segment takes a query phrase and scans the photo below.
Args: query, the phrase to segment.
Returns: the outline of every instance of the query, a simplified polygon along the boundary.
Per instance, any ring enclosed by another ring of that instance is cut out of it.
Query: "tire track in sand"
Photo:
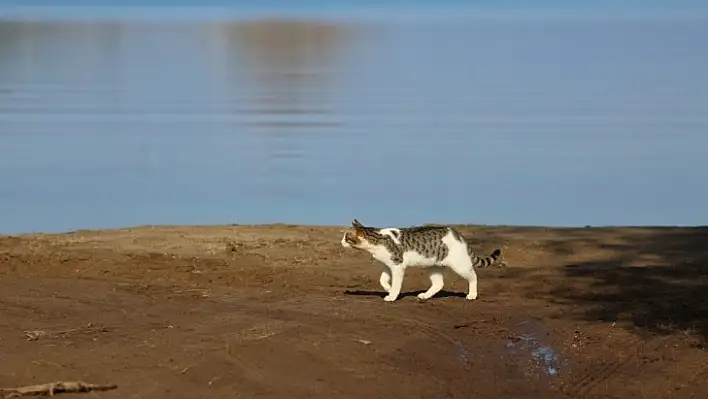
[[[580,373],[571,371],[570,382],[563,387],[562,392],[571,397],[584,397],[588,395],[597,394],[592,391],[600,385],[638,361],[638,356],[635,354],[648,345],[656,344],[667,338],[657,338],[647,341],[637,335],[630,332],[624,332],[625,335],[612,341],[613,346],[621,348],[622,353],[611,359],[603,359]]]

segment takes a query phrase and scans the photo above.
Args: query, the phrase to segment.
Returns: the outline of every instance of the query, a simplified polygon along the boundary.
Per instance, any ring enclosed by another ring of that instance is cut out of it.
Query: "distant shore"
[[[249,224],[245,223],[211,224],[195,224],[191,225],[177,224],[147,224],[131,225],[120,227],[96,228],[82,228],[63,231],[38,231],[15,233],[0,232],[0,236],[19,236],[78,234],[87,234],[91,233],[102,234],[124,231],[166,231],[195,229],[200,230],[218,230],[234,228],[262,229],[266,230],[279,229],[315,229],[325,231],[347,228],[349,225],[349,221],[341,225],[323,224],[262,223]],[[445,223],[429,222],[420,225],[448,225],[458,228],[465,229],[501,232],[505,230],[509,232],[556,231],[571,231],[591,229],[596,231],[641,230],[651,230],[704,229],[708,227],[704,225],[587,225],[570,226],[522,225],[493,224]],[[370,224],[379,227],[393,227],[390,224]],[[396,227],[409,227],[407,224]]]

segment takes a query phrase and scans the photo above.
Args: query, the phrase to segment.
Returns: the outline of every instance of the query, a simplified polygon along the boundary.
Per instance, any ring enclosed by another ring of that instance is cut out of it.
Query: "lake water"
[[[118,227],[142,224],[300,223],[342,225],[354,218],[377,225],[441,222],[493,224],[604,225],[708,225],[708,17],[600,18],[544,17],[366,18],[277,21],[239,18],[236,12],[228,18],[107,18],[19,19],[7,16],[0,24],[0,233]]]

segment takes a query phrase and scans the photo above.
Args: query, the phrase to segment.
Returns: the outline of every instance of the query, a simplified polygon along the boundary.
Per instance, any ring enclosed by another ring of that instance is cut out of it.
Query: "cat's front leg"
[[[392,302],[396,300],[399,295],[401,290],[403,277],[404,277],[405,269],[403,266],[400,265],[390,266],[391,280],[391,287],[388,295],[383,299],[388,302]]]
[[[390,285],[391,278],[391,274],[390,270],[386,267],[385,267],[381,274],[380,279],[380,284],[383,289],[388,293],[391,289],[391,283]]]

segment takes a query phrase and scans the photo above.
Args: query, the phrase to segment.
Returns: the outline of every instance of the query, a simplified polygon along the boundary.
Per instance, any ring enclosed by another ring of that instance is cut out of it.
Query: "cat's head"
[[[367,227],[362,224],[355,218],[352,222],[352,227],[345,230],[341,241],[342,247],[367,250],[377,245],[376,229],[369,227]]]

